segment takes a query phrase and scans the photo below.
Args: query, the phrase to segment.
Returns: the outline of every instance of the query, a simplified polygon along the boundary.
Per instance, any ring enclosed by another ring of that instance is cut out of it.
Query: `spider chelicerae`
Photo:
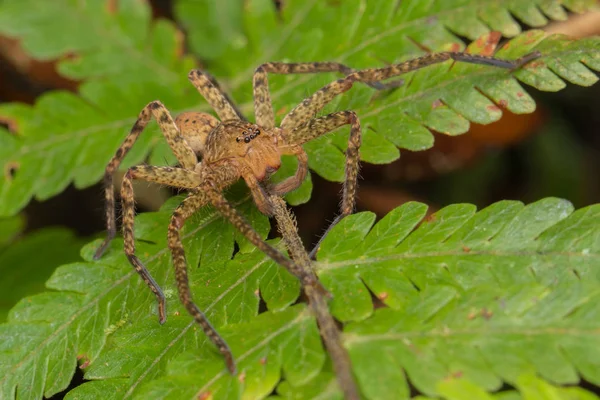
[[[345,176],[340,213],[331,226],[354,211],[359,163],[359,148],[361,144],[361,125],[355,111],[340,111],[318,117],[317,113],[337,96],[349,90],[355,82],[361,82],[378,89],[398,86],[393,82],[387,85],[381,82],[404,73],[449,60],[515,69],[540,56],[535,52],[513,61],[459,52],[441,52],[428,54],[399,64],[355,71],[342,64],[334,62],[292,63],[266,63],[257,68],[253,77],[255,123],[248,122],[209,75],[199,70],[192,70],[188,78],[214,110],[220,119],[202,112],[184,112],[174,120],[162,103],[154,101],[145,106],[124,142],[106,167],[104,179],[106,202],[107,236],[95,255],[96,259],[100,257],[116,234],[115,203],[113,188],[113,174],[153,116],[179,163],[179,167],[140,165],[129,168],[123,178],[121,189],[124,247],[127,258],[157,298],[160,324],[166,321],[165,297],[159,286],[135,254],[134,225],[134,197],[132,181],[138,179],[189,190],[189,194],[173,212],[168,228],[168,245],[171,250],[178,290],[181,302],[224,356],[229,370],[235,372],[235,362],[228,346],[193,301],[189,285],[185,255],[180,232],[186,220],[203,206],[211,204],[258,248],[301,280],[303,285],[311,285],[326,293],[314,276],[305,272],[292,261],[266,242],[224,197],[222,191],[243,177],[259,210],[266,215],[272,215],[272,205],[269,200],[270,195],[283,195],[299,187],[307,175],[308,157],[301,145],[345,125],[351,125],[346,155]],[[341,72],[346,76],[321,88],[290,111],[276,128],[267,79],[267,73],[284,74],[316,73],[320,72]],[[268,178],[281,166],[281,155],[292,155],[298,159],[298,167],[294,175],[276,184],[268,184]]]

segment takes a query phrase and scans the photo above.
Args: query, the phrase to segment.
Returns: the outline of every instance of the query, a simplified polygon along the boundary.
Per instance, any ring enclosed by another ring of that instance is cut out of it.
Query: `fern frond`
[[[459,375],[489,393],[506,381],[520,388],[520,373],[531,371],[553,384],[575,384],[581,376],[593,383],[600,384],[599,325],[600,235],[600,205],[574,211],[567,201],[549,198],[527,206],[517,202],[500,202],[478,212],[470,205],[447,206],[424,221],[426,206],[415,202],[399,207],[373,226],[374,216],[369,211],[345,218],[323,242],[316,265],[321,279],[334,296],[330,309],[344,323],[344,342],[353,359],[353,369],[367,398],[407,398],[409,381],[427,395],[445,395],[440,382]],[[168,322],[162,326],[157,323],[154,299],[123,256],[118,242],[101,262],[77,263],[60,267],[46,284],[53,291],[24,299],[10,312],[8,323],[0,325],[0,385],[2,398],[13,398],[16,389],[25,398],[48,396],[66,387],[78,359],[89,381],[72,393],[105,398],[186,398],[210,392],[219,398],[237,398],[240,393],[259,399],[269,395],[283,375],[282,396],[286,386],[302,388],[316,379],[322,389],[338,390],[319,374],[329,370],[313,318],[300,306],[289,307],[300,293],[297,281],[259,252],[244,246],[232,261],[234,231],[207,209],[186,229],[185,240],[196,301],[229,342],[239,362],[240,376],[229,376],[219,354],[179,305],[163,233],[173,202],[162,211],[137,217],[138,252],[168,296]],[[240,206],[257,227],[266,221],[246,201]],[[387,307],[375,310],[370,293],[378,297]],[[269,311],[259,316],[259,297],[263,298]],[[89,260],[97,241],[85,248],[83,255]],[[221,237],[222,248],[214,249],[215,236]],[[23,388],[22,382],[36,382]]]
[[[16,133],[1,132],[0,161],[13,172],[0,175],[0,215],[13,215],[33,198],[44,200],[60,192],[72,181],[79,189],[99,181],[104,167],[128,131],[141,107],[158,98],[175,114],[188,109],[209,110],[185,78],[193,64],[190,57],[179,54],[177,31],[167,22],[149,23],[147,6],[134,0],[120,2],[118,10],[108,10],[94,1],[74,4],[64,0],[64,6],[49,10],[32,5],[32,1],[9,1],[0,6],[0,32],[23,39],[25,48],[37,57],[55,57],[70,51],[77,55],[58,64],[63,75],[84,80],[78,95],[55,91],[42,97],[35,106],[0,105],[0,115],[16,122]],[[423,53],[415,43],[434,50],[459,50],[465,47],[453,30],[473,39],[493,28],[513,37],[519,29],[509,12],[535,27],[547,22],[539,10],[551,18],[564,18],[563,4],[579,12],[593,6],[593,1],[474,2],[461,0],[407,4],[395,9],[395,2],[349,2],[342,7],[314,0],[288,3],[283,24],[278,23],[270,0],[252,0],[242,12],[228,14],[217,29],[204,29],[206,18],[219,11],[209,2],[181,1],[176,3],[176,14],[188,29],[192,49],[209,61],[209,70],[216,75],[245,112],[251,115],[251,78],[254,68],[262,62],[279,60],[298,61],[338,60],[360,69],[408,59]],[[376,96],[372,89],[358,86],[330,107],[356,109],[365,129],[361,154],[364,162],[387,163],[399,158],[398,148],[422,150],[433,146],[431,129],[451,135],[465,133],[471,121],[485,124],[500,119],[502,107],[519,114],[533,111],[535,104],[516,79],[542,90],[557,90],[565,86],[563,79],[581,85],[590,85],[598,79],[589,69],[600,69],[599,42],[597,38],[574,41],[558,36],[547,37],[535,30],[517,36],[496,55],[512,59],[538,48],[544,57],[515,74],[489,67],[442,64],[405,76],[407,84],[388,96]],[[307,144],[311,169],[327,179],[339,181],[343,178],[343,154],[347,133],[343,130]],[[275,109],[280,114],[335,77],[327,74],[315,77],[270,77]],[[136,145],[128,163],[139,162],[156,146],[151,163],[161,163],[168,150],[155,128]],[[287,199],[296,204],[309,199],[310,182],[299,191]],[[471,52],[489,51],[484,38],[468,47]],[[45,34],[64,38],[48,48]],[[207,38],[208,33],[216,33],[217,40]]]
[[[72,232],[64,228],[48,228],[32,232],[23,238],[4,243],[0,242],[0,321],[5,321],[8,311],[23,297],[32,295],[45,289],[45,283],[56,267],[78,259],[79,251],[84,242],[80,239],[75,237]],[[22,218],[11,218],[0,221],[0,236],[11,233],[10,229],[20,230],[23,224]]]

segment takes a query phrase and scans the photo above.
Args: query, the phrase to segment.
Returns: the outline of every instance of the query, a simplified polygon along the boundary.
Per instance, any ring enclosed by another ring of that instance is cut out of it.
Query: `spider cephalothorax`
[[[268,196],[283,195],[300,186],[308,171],[308,157],[301,145],[345,125],[350,125],[350,133],[346,152],[345,181],[340,213],[332,225],[354,210],[362,127],[354,111],[340,111],[319,117],[314,116],[337,96],[350,89],[355,82],[362,82],[377,89],[397,86],[398,81],[390,85],[382,84],[383,80],[429,65],[451,59],[506,68],[517,68],[540,54],[533,53],[513,62],[464,53],[432,53],[400,64],[356,71],[336,62],[290,64],[286,63],[266,63],[257,68],[253,80],[256,124],[248,123],[210,76],[195,69],[188,78],[215,111],[219,119],[205,113],[185,112],[173,120],[167,109],[158,101],[151,102],[142,110],[130,133],[107,166],[105,173],[107,237],[96,253],[96,258],[101,256],[116,233],[115,212],[112,175],[152,117],[156,119],[165,138],[179,162],[180,167],[139,166],[130,168],[123,178],[121,190],[123,221],[124,250],[131,263],[157,297],[161,324],[166,320],[166,300],[160,288],[135,254],[134,226],[133,178],[190,190],[189,195],[173,212],[168,229],[168,243],[172,256],[180,299],[186,308],[224,355],[230,372],[236,370],[233,356],[227,345],[195,304],[189,287],[185,255],[181,240],[180,231],[186,220],[201,207],[211,204],[257,247],[300,279],[303,285],[325,291],[313,275],[300,268],[291,260],[265,242],[223,196],[222,191],[241,177],[246,182],[259,209],[266,214],[271,214],[273,208]],[[330,72],[343,72],[345,77],[328,84],[300,103],[282,119],[280,127],[276,127],[267,81],[267,72],[282,74]],[[282,155],[294,155],[298,160],[298,168],[294,175],[274,185],[267,185],[268,177],[280,167]]]

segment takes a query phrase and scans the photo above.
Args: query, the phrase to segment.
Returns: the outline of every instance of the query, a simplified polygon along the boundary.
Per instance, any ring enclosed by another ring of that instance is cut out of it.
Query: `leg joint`
[[[164,107],[160,101],[154,101],[150,103],[149,103],[148,107],[152,110],[155,110],[159,108]]]

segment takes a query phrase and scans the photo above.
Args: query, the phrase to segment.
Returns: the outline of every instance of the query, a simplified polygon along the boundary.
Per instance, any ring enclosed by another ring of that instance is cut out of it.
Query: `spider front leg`
[[[129,134],[106,167],[104,177],[106,212],[107,236],[94,255],[94,259],[99,259],[105,251],[116,234],[115,199],[113,189],[113,175],[152,117],[153,115],[157,121],[166,140],[180,164],[187,169],[193,169],[197,162],[197,157],[194,152],[181,135],[170,115],[167,109],[157,100],[148,104],[140,113]]]
[[[354,211],[355,205],[359,167],[359,150],[362,139],[360,122],[356,114],[352,111],[341,111],[322,117],[314,119],[302,126],[291,131],[288,138],[290,142],[300,145],[327,133],[331,132],[344,125],[350,125],[350,134],[346,151],[345,176],[342,200],[339,214],[329,226],[310,253],[310,257],[313,258],[319,248],[321,241],[325,238],[327,234],[340,220]],[[307,161],[305,161],[303,166],[297,169],[308,168]],[[299,159],[299,165],[303,164]]]
[[[134,205],[134,195],[132,183],[133,179],[138,179],[181,188],[194,188],[198,186],[199,182],[198,175],[190,171],[178,168],[145,166],[131,167],[125,175],[122,182],[121,195],[123,210],[123,227],[124,251],[129,261],[141,277],[157,298],[159,321],[162,325],[166,320],[166,300],[162,291],[143,264],[135,254],[134,219],[135,214]]]
[[[355,70],[343,64],[336,62],[287,63],[277,62],[264,63],[256,69],[253,78],[254,100],[256,123],[266,129],[272,129],[275,125],[274,113],[270,96],[267,73],[283,74],[303,74],[314,73],[339,72],[348,75],[356,71]],[[375,82],[366,82],[365,84],[379,90],[398,87],[403,84],[403,80],[398,80],[387,83]]]
[[[210,323],[204,313],[194,303],[189,285],[186,260],[180,232],[186,220],[201,207],[207,204],[207,197],[203,191],[196,191],[188,196],[175,210],[172,215],[168,230],[168,243],[171,251],[179,295],[181,302],[194,319],[201,327],[211,342],[215,344],[225,359],[227,367],[232,374],[236,374],[236,367],[232,352],[227,344]]]
[[[209,183],[202,190],[208,197],[211,204],[237,229],[256,247],[276,262],[287,269],[291,274],[295,276],[301,281],[302,285],[312,287],[328,297],[331,295],[320,283],[313,274],[307,273],[282,253],[264,241],[261,237],[246,220],[225,198],[218,188]]]
[[[281,127],[287,129],[293,129],[306,123],[337,96],[349,90],[355,82],[372,83],[380,82],[397,76],[435,64],[453,60],[467,63],[487,65],[514,70],[521,67],[530,61],[540,57],[540,52],[534,52],[513,61],[500,59],[492,57],[460,52],[442,52],[429,54],[405,62],[380,68],[373,68],[356,71],[343,78],[326,85],[304,100],[284,117],[281,123]]]

